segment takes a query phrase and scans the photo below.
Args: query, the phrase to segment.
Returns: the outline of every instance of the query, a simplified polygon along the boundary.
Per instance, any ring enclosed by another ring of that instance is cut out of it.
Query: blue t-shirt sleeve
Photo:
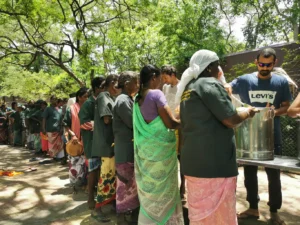
[[[230,83],[229,84],[231,85],[232,89],[232,93],[235,94],[239,94],[240,90],[240,79],[239,77],[235,79]]]

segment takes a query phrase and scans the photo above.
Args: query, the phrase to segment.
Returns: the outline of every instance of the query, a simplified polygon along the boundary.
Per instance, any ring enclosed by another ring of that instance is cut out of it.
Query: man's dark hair
[[[106,79],[102,76],[98,76],[100,77],[95,77],[91,82],[91,84],[93,92],[95,92],[96,88],[101,88],[101,86],[105,80]]]
[[[173,73],[176,77],[177,73],[176,68],[172,66],[168,65],[163,65],[165,66],[162,66],[161,70],[161,74],[166,74],[171,76]]]
[[[259,52],[257,56],[257,60],[259,60],[260,55],[261,56],[265,58],[271,58],[269,57],[273,56],[274,60],[275,61],[277,57],[276,56],[276,51],[272,48],[265,48],[263,49]]]

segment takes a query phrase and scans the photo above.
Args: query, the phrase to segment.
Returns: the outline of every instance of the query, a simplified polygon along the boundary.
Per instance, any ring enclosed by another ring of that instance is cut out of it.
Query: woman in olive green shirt
[[[180,102],[180,113],[183,145],[181,152],[181,171],[185,176],[187,182],[188,202],[190,224],[200,224],[205,225],[218,224],[237,225],[235,202],[236,177],[238,174],[235,151],[235,140],[233,127],[254,114],[252,107],[244,112],[237,113],[231,102],[231,100],[223,86],[218,79],[219,67],[218,56],[213,52],[206,50],[200,50],[193,55],[190,62],[190,66],[184,73],[181,80],[176,97],[177,101]]]
[[[121,73],[118,82],[118,88],[123,92],[117,97],[113,111],[113,118],[114,146],[115,158],[117,175],[116,202],[116,207],[118,215],[122,220],[122,214],[133,211],[132,216],[135,221],[137,221],[137,217],[139,210],[139,205],[140,205],[138,197],[137,188],[134,172],[134,157],[133,134],[133,98],[139,90],[139,84],[138,73],[128,71]]]
[[[94,117],[94,127],[93,138],[92,151],[91,153],[92,157],[101,157],[100,175],[97,189],[96,210],[92,212],[92,216],[102,222],[109,221],[109,217],[101,211],[101,207],[115,200],[116,193],[115,190],[115,167],[114,150],[113,145],[114,139],[112,127],[113,113],[114,102],[115,98],[119,93],[119,91],[116,87],[118,80],[118,75],[108,75],[103,85],[105,91],[100,93],[96,99]]]

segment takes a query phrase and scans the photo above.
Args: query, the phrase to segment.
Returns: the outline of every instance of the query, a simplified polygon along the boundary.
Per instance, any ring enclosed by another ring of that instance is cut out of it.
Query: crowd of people
[[[230,83],[226,83],[217,54],[208,50],[199,50],[192,56],[189,66],[182,75],[181,80],[178,79],[176,69],[172,66],[164,66],[160,69],[152,65],[145,65],[139,73],[128,71],[115,75],[94,78],[91,83],[91,91],[84,87],[78,90],[74,98],[70,98],[68,102],[60,100],[52,95],[49,107],[45,101],[29,102],[26,109],[21,104],[13,103],[11,110],[1,105],[1,118],[0,141],[9,143],[15,146],[26,146],[39,152],[44,152],[54,159],[66,162],[66,143],[81,144],[84,151],[77,155],[68,155],[71,183],[76,183],[79,178],[82,182],[87,176],[88,206],[92,211],[91,216],[101,222],[109,222],[110,218],[101,208],[109,203],[117,214],[118,221],[124,222],[125,215],[130,215],[132,219],[127,219],[126,224],[158,224],[179,225],[184,224],[182,202],[187,193],[187,199],[190,225],[236,225],[239,219],[259,218],[258,204],[259,200],[258,191],[257,166],[244,166],[245,184],[249,209],[241,213],[236,214],[236,185],[238,173],[236,158],[234,128],[245,120],[254,117],[257,112],[256,107],[269,107],[275,112],[274,127],[275,154],[281,155],[281,139],[280,116],[287,115],[294,117],[299,115],[300,96],[290,107],[291,95],[288,83],[286,79],[272,72],[277,60],[274,49],[267,48],[260,51],[255,61],[258,71],[238,77]],[[270,223],[280,225],[286,224],[277,214],[282,205],[280,170],[266,168],[269,184]],[[244,111],[237,111],[230,97],[232,93],[239,94],[241,101],[249,105]],[[178,179],[178,163],[180,162],[180,179]]]
[[[40,139],[42,132],[41,128],[43,111],[47,108],[47,103],[42,100],[35,101],[37,102],[30,101],[26,104],[23,104],[15,102],[11,102],[11,108],[4,103],[1,105],[0,116],[0,143],[5,144],[9,144],[13,146],[25,146],[31,150],[35,149],[37,152],[42,150]]]

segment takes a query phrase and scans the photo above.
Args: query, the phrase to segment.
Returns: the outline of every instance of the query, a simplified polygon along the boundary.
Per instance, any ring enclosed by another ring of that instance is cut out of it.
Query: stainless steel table
[[[255,160],[241,159],[237,159],[237,162],[241,165],[249,165],[260,166],[277,169],[292,171],[296,172],[300,172],[300,162],[297,158],[282,156],[275,156],[274,160],[263,161]]]

